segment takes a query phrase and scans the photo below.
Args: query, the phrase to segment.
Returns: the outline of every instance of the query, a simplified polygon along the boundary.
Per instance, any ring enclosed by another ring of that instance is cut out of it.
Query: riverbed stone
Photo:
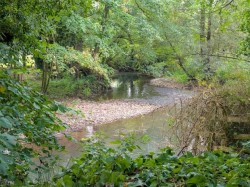
[[[77,131],[89,125],[99,125],[109,123],[119,119],[125,119],[149,113],[160,107],[160,106],[136,102],[134,101],[112,100],[102,102],[98,102],[76,99],[70,99],[64,102],[64,104],[75,109],[83,112],[84,116],[80,115],[58,114],[58,116],[62,121],[70,126],[65,132]]]

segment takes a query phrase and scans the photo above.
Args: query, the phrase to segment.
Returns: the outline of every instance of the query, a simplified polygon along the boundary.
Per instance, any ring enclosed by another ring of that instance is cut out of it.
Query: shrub
[[[64,78],[51,80],[49,86],[47,95],[48,94],[49,98],[54,99],[60,99],[66,97],[85,97],[85,98],[94,96],[95,94],[99,94],[108,89],[109,89],[109,81],[101,81],[93,75],[89,75],[79,79],[75,79],[74,77],[66,76]],[[28,85],[34,89],[38,91],[40,91],[41,83],[39,80],[29,79],[27,82]]]
[[[181,71],[176,71],[172,73],[170,77],[171,77],[175,80],[180,83],[187,83],[188,81],[188,77],[184,72],[180,70]]]
[[[147,67],[147,70],[146,68],[145,73],[149,74],[155,77],[161,77],[166,74],[167,70],[166,62],[159,62],[161,63],[156,63]]]
[[[215,81],[217,81],[221,83],[224,83],[231,80],[236,80],[243,81],[249,78],[250,76],[250,66],[248,63],[244,62],[228,62],[229,61],[222,63],[221,61],[219,65],[218,66],[215,75]]]
[[[16,184],[28,182],[28,174],[31,172],[36,172],[39,170],[44,170],[53,165],[55,158],[52,154],[52,150],[61,150],[63,147],[58,144],[54,133],[63,130],[66,126],[56,117],[54,112],[59,110],[63,112],[67,110],[67,109],[57,103],[52,102],[48,100],[40,94],[21,84],[9,78],[0,78],[0,109],[1,107],[0,116],[0,185],[6,185],[14,182]],[[34,163],[32,159],[36,157],[40,159],[40,163]]]

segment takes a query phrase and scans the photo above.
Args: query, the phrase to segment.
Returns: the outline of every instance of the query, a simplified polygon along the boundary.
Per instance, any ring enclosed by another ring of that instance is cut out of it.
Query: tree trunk
[[[52,65],[50,62],[49,64],[43,61],[43,67],[42,82],[41,91],[44,95],[45,94],[47,93],[50,80],[52,72]]]
[[[211,48],[211,37],[212,33],[211,29],[212,23],[212,10],[213,0],[209,0],[209,4],[208,21],[207,26],[206,47],[207,48],[206,51],[205,65],[205,69],[206,79],[210,79],[212,75],[211,64],[210,60]]]
[[[196,81],[196,78],[188,72],[186,68],[185,69],[184,64],[185,62],[184,57],[179,54],[178,53],[172,43],[165,34],[165,37],[169,44],[175,54],[174,55],[175,57],[178,61],[178,63],[180,67],[187,76],[188,76],[189,80]]]
[[[203,64],[205,61],[205,44],[206,40],[205,31],[205,27],[206,15],[205,17],[206,12],[206,8],[205,3],[203,0],[201,0],[200,7],[201,7],[200,12],[200,57]]]

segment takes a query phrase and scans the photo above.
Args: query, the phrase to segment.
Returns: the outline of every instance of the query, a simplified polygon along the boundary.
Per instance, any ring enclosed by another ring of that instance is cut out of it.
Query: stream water
[[[112,83],[112,90],[104,94],[97,97],[96,100],[99,101],[114,99],[123,99],[135,101],[137,102],[148,103],[160,106],[164,106],[149,114],[128,119],[119,120],[108,124],[97,126],[88,126],[80,131],[71,133],[75,139],[80,140],[85,137],[92,137],[96,131],[103,134],[108,145],[113,140],[121,138],[121,134],[125,134],[133,132],[139,136],[145,134],[146,134],[151,138],[150,142],[141,145],[143,153],[147,153],[152,151],[156,151],[163,147],[170,146],[174,147],[174,140],[168,139],[173,135],[167,122],[169,116],[167,109],[177,103],[182,99],[192,97],[193,93],[192,91],[182,90],[170,88],[164,88],[153,86],[149,84],[150,78],[133,73],[123,73],[114,77]],[[59,140],[66,148],[66,152],[60,157],[65,161],[80,154],[81,150],[81,145],[70,141],[64,138]]]

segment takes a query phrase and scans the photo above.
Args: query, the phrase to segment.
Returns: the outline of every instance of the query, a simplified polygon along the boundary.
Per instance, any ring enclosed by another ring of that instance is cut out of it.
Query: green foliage
[[[250,186],[250,166],[249,158],[243,159],[237,154],[231,154],[219,152],[206,152],[198,156],[193,156],[192,154],[188,153],[180,157],[175,156],[170,148],[166,148],[157,153],[151,153],[147,155],[131,156],[132,151],[138,147],[129,138],[124,141],[115,141],[114,143],[118,144],[117,149],[105,147],[103,143],[94,139],[85,141],[84,146],[84,150],[81,157],[77,159],[74,159],[72,166],[63,170],[59,175],[54,178],[54,185],[57,186],[127,186],[209,186]]]
[[[145,71],[145,73],[149,74],[155,77],[161,77],[166,74],[168,69],[167,64],[166,62],[159,62],[161,63],[156,63],[152,65],[148,66],[147,67]]]
[[[187,83],[188,81],[188,77],[183,71],[179,70],[180,71],[176,71],[171,74],[170,77],[177,81],[177,82],[182,83]]]
[[[225,61],[227,62],[222,62],[218,63],[218,65],[215,75],[214,79],[220,82],[224,82],[235,80],[242,81],[246,81],[250,76],[250,66],[248,63],[244,62],[240,62],[236,63],[235,61]]]
[[[243,17],[242,21],[241,30],[247,34],[245,35],[247,35],[245,39],[242,43],[241,53],[249,57],[250,53],[250,11],[249,7],[250,5],[250,1],[246,0],[243,2],[245,7],[246,7],[243,13]]]
[[[249,101],[250,95],[250,77],[246,78],[248,79],[242,80],[231,80],[227,82],[226,83],[220,90],[220,94],[223,98],[224,96],[225,102],[230,106],[231,104],[231,107],[236,106],[233,108],[230,109],[232,110],[237,110],[233,112],[237,113],[235,112],[237,111],[241,113],[239,114],[245,114],[246,117],[250,114],[247,112],[250,105],[250,99]],[[242,109],[243,107],[243,111]]]
[[[21,182],[27,182],[28,172],[37,172],[40,170],[46,169],[52,165],[53,165],[55,159],[51,154],[51,150],[61,150],[62,148],[57,142],[54,133],[65,129],[66,126],[58,119],[56,117],[54,112],[59,111],[64,112],[68,110],[58,103],[51,102],[38,93],[33,91],[29,88],[9,78],[0,78],[0,109],[1,107],[0,116],[0,184],[11,181],[16,183]],[[34,163],[32,159],[36,157],[40,159],[42,163]]]
[[[21,4],[19,0],[15,0],[10,3],[6,0],[2,0],[1,5],[2,9],[0,11],[1,16],[0,27],[4,29],[0,30],[0,46],[1,62],[16,68],[24,66],[23,59],[27,54],[44,59],[48,63],[53,63],[53,67],[57,71],[55,76],[67,70],[68,66],[73,72],[76,63],[84,69],[84,73],[98,75],[105,85],[108,79],[99,63],[108,65],[116,69],[126,71],[138,71],[145,72],[154,76],[161,76],[165,74],[165,65],[160,63],[167,61],[176,61],[175,66],[181,67],[189,79],[195,78],[202,80],[207,78],[205,71],[204,58],[200,56],[200,29],[199,25],[200,1],[161,1],[145,0],[130,1],[118,0],[114,2],[108,1],[75,0],[67,2],[49,1],[45,7],[44,1],[35,2],[31,0],[27,0]],[[204,2],[207,21],[209,8],[212,8],[212,35],[211,40],[204,48],[210,48],[205,55],[209,62],[208,67],[213,67],[216,62],[224,63],[228,54],[234,55],[239,50],[242,39],[242,50],[244,54],[248,53],[249,13],[247,0],[234,1],[228,4],[224,0],[209,6],[209,1]],[[185,77],[177,75],[178,81],[185,82]],[[176,74],[175,70],[168,67],[167,73]],[[242,31],[246,33],[245,37],[236,29],[240,27]],[[48,11],[47,6],[54,7]],[[83,50],[88,55],[82,55]],[[243,21],[238,23],[239,18]],[[217,68],[212,70],[216,72]]]
[[[50,44],[46,54],[44,55],[44,59],[45,63],[51,63],[52,65],[53,72],[55,77],[56,77],[58,73],[59,78],[61,73],[68,73],[68,75],[75,75],[77,79],[78,78],[85,76],[90,74],[103,79],[106,81],[109,81],[109,77],[108,75],[112,74],[112,69],[109,69],[109,71],[97,61],[94,60],[90,54],[86,52],[82,52],[75,50],[72,48],[66,48],[55,43],[56,44]]]
[[[106,65],[102,65],[97,61],[95,61],[89,53],[85,52],[80,52],[71,48],[66,48],[55,43],[56,44],[50,44],[44,57],[41,61],[36,61],[37,66],[43,66],[44,63],[49,65],[48,71],[51,79],[52,78],[48,87],[49,91],[52,95],[56,95],[56,92],[59,91],[59,97],[65,95],[76,95],[84,90],[85,94],[90,95],[93,93],[96,93],[100,91],[103,91],[109,88],[110,81],[109,77],[113,74],[113,69]],[[35,85],[29,84],[33,87],[36,87],[37,84],[35,80]],[[29,75],[30,79],[37,76],[30,76]],[[65,90],[62,93],[59,89]],[[33,82],[32,80],[28,80],[28,82]],[[44,76],[44,72],[40,75]],[[90,81],[94,81],[91,84]],[[67,89],[62,89],[64,87]]]
[[[106,85],[102,82],[97,79],[95,75],[89,75],[79,79],[76,79],[70,76],[64,76],[64,78],[58,79],[51,79],[47,94],[50,99],[61,99],[67,97],[77,97],[86,98],[94,96],[92,95],[100,94],[105,88],[106,90],[109,85],[108,82]],[[27,83],[30,87],[38,91],[39,91],[41,86],[39,80],[33,80],[29,79]]]

